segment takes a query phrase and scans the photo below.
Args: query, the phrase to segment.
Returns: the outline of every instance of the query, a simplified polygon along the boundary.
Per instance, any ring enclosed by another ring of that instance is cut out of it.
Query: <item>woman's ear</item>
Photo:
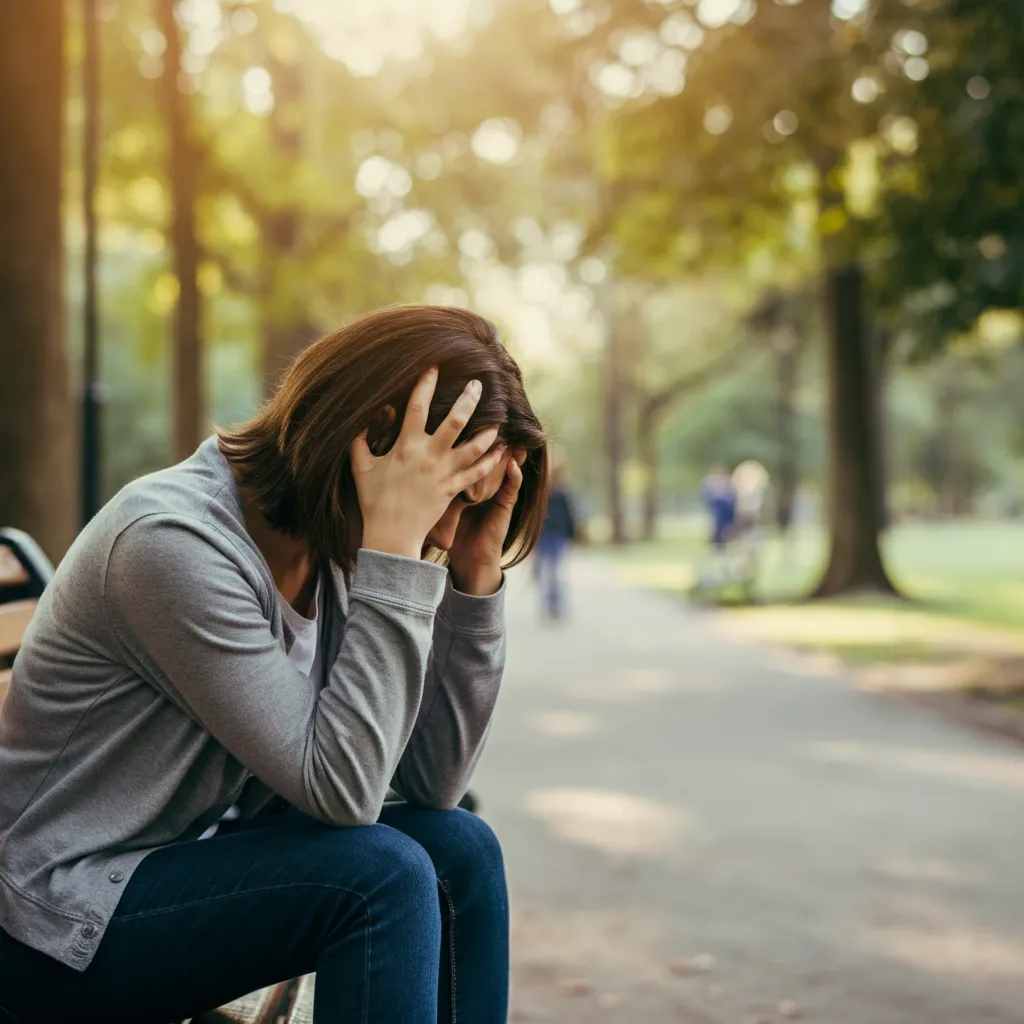
[[[374,416],[368,428],[367,443],[374,456],[381,456],[387,453],[393,445],[398,435],[396,409],[390,405],[385,405]]]

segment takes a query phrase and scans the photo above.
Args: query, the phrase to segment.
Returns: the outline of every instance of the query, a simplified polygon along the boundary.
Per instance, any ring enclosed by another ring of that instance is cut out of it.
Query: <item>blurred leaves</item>
[[[496,309],[529,336],[537,310],[544,310],[558,350],[531,368],[531,381],[559,439],[574,450],[588,480],[598,479],[601,327],[617,326],[628,349],[632,411],[679,380],[698,379],[735,345],[750,346],[750,363],[685,401],[663,442],[676,460],[723,459],[711,436],[735,424],[736,456],[765,453],[773,400],[756,359],[771,360],[770,339],[743,319],[770,288],[811,295],[823,261],[857,257],[870,270],[872,307],[897,333],[896,355],[925,358],[951,346],[954,358],[1005,358],[1020,336],[1020,320],[998,314],[1024,307],[1024,203],[1022,199],[1024,6],[985,0],[871,0],[860,15],[825,0],[788,4],[622,0],[478,0],[467,21],[379,59],[344,34],[345,4],[288,4],[275,0],[190,0],[179,7],[188,48],[182,86],[193,93],[201,167],[198,211],[214,422],[244,416],[267,382],[304,340],[374,305],[427,298],[476,301],[504,287],[526,310]],[[114,402],[131,403],[147,424],[161,407],[168,321],[175,297],[167,265],[166,139],[155,92],[164,47],[149,0],[124,0],[103,8],[104,367]],[[80,181],[74,157],[82,110],[73,73],[68,213],[74,255]],[[128,446],[127,413],[108,427],[108,440]],[[80,59],[80,31],[72,18],[67,49],[73,64]],[[111,478],[111,487],[147,461],[132,455]],[[818,401],[807,393],[800,429],[810,432]],[[800,330],[813,343],[822,326],[803,316]]]

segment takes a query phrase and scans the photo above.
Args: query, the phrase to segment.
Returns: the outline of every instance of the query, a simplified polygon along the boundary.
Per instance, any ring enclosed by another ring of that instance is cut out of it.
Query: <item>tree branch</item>
[[[641,402],[639,415],[642,423],[649,426],[665,413],[683,395],[700,387],[734,364],[738,356],[746,352],[751,341],[747,336],[735,343],[706,364],[681,375],[666,385],[644,396]]]

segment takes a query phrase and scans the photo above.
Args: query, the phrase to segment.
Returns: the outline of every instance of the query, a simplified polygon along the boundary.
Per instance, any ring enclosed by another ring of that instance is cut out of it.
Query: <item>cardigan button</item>
[[[86,922],[81,929],[81,933],[84,938],[89,939],[93,938],[98,930],[92,922]]]
[[[123,881],[125,876],[123,871],[118,869],[111,872],[108,877],[111,883],[119,883]]]

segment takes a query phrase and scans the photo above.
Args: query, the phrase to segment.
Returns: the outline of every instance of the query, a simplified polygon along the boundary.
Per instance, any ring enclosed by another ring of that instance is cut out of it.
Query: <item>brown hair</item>
[[[523,479],[503,550],[513,553],[508,566],[522,561],[535,546],[543,520],[548,484],[547,440],[527,398],[521,371],[501,343],[493,323],[465,309],[433,306],[396,306],[370,313],[311,344],[294,360],[270,398],[252,420],[236,429],[218,432],[219,447],[271,527],[307,543],[316,554],[352,571],[355,553],[352,525],[359,522],[357,494],[349,463],[349,446],[362,431],[380,424],[381,410],[391,405],[399,415],[393,429],[371,446],[381,455],[397,435],[412,388],[426,370],[436,365],[439,375],[428,421],[430,433],[441,423],[470,379],[482,381],[482,396],[459,441],[489,426],[499,426],[499,439],[512,448],[526,451]]]

